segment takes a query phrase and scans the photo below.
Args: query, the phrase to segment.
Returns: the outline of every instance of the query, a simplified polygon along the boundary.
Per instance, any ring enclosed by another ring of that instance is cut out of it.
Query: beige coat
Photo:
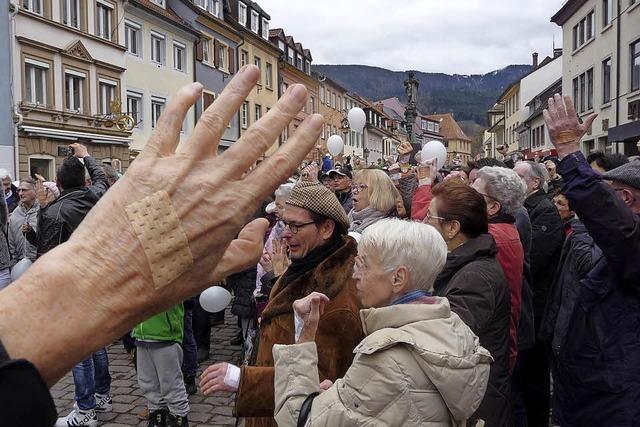
[[[332,387],[315,398],[306,426],[465,426],[465,421],[480,405],[486,389],[492,359],[488,351],[479,345],[479,340],[450,308],[447,299],[434,297],[431,304],[404,304],[375,309],[361,310],[360,315],[366,337],[354,350],[356,355],[344,378],[338,379]],[[273,349],[275,364],[275,417],[280,427],[296,426],[301,405],[308,395],[319,390],[316,343],[306,343],[291,345],[276,345]]]

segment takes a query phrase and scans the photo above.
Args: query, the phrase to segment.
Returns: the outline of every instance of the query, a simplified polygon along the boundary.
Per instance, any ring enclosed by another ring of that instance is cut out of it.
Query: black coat
[[[253,267],[238,273],[233,274],[227,277],[226,282],[227,286],[234,292],[234,299],[232,305],[231,312],[235,315],[241,318],[252,318],[255,313],[255,307],[252,301],[252,295],[256,288],[257,272],[257,266],[253,266]]]
[[[12,213],[13,211],[18,205],[20,201],[20,197],[18,193],[18,189],[12,182],[11,186],[11,190],[12,194],[8,199],[6,199],[7,208],[9,213]]]
[[[530,259],[533,295],[533,303],[535,324],[537,333],[547,300],[549,289],[554,279],[565,235],[562,221],[557,210],[542,188],[525,199],[524,205],[528,212],[532,228],[532,242]]]
[[[103,170],[92,157],[86,156],[83,161],[94,185],[90,187],[81,187],[65,189],[58,198],[45,207],[40,209],[38,219],[37,234],[32,231],[26,235],[28,241],[37,247],[38,258],[60,244],[66,242],[91,209],[108,189],[109,185]]]
[[[491,235],[485,234],[468,241],[448,254],[447,261],[443,270],[435,281],[434,294],[448,298],[452,310],[468,325],[479,338],[481,345],[489,350],[494,359],[490,369],[489,381],[484,399],[472,419],[484,419],[487,426],[503,427],[513,425],[513,413],[511,397],[510,377],[508,371],[510,300],[509,287],[502,268],[496,258],[497,248]]]

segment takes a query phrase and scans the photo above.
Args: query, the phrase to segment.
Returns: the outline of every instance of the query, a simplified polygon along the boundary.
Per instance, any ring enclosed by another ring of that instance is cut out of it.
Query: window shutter
[[[235,53],[233,48],[229,46],[228,51],[228,56],[229,68],[228,70],[230,74],[236,73],[235,72]]]
[[[203,42],[200,40],[199,39],[196,43],[196,49],[195,56],[197,61],[203,61]]]
[[[214,54],[213,52],[214,58],[214,66],[217,68],[219,68],[221,64],[220,65],[219,50],[220,45],[218,41],[219,40],[214,40]]]

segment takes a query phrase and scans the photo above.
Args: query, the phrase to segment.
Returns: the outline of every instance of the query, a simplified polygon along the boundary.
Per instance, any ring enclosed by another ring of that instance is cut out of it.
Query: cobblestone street
[[[137,415],[146,407],[146,401],[138,387],[136,373],[130,357],[124,350],[121,342],[117,342],[108,346],[109,362],[109,368],[112,379],[113,412],[98,415],[101,427],[146,426],[146,422],[139,419]],[[232,415],[233,394],[221,393],[213,397],[205,397],[199,392],[189,397],[190,405],[189,419],[191,427],[235,426],[236,420]],[[208,366],[214,362],[225,361],[238,364],[241,356],[240,346],[231,346],[229,342],[237,334],[236,318],[227,311],[225,325],[213,326],[212,331],[212,339],[211,356],[209,360],[199,366],[198,375]],[[55,400],[59,416],[66,416],[74,405],[74,386],[72,377],[70,372],[50,390]]]

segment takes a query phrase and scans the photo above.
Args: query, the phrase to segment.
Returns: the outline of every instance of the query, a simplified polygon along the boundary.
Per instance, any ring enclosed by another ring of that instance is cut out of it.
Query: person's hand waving
[[[548,103],[548,108],[542,111],[551,141],[557,150],[559,158],[580,150],[580,140],[586,133],[597,116],[597,114],[593,113],[587,116],[581,124],[574,107],[573,102],[569,96],[564,95],[564,103],[562,98],[559,94],[555,94],[553,98],[549,98]]]
[[[302,322],[302,328],[297,343],[301,343],[314,341],[318,326],[320,316],[324,313],[325,305],[329,302],[329,298],[324,294],[317,292],[313,292],[302,299],[297,300],[293,303],[293,307],[295,314]]]

